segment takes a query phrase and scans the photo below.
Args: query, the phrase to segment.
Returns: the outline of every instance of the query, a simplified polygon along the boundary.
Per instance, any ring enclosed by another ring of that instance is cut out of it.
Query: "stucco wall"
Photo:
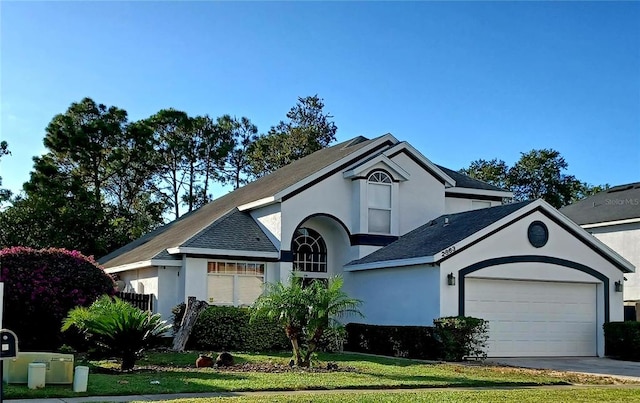
[[[399,202],[398,207],[399,229],[399,234],[402,235],[445,213],[445,200],[444,185],[403,153],[401,153],[391,158],[411,175],[408,181],[399,182]]]
[[[251,215],[274,245],[280,250],[281,230],[281,224],[280,203],[278,203],[250,211]]]
[[[636,267],[636,273],[626,274],[627,281],[624,282],[624,289],[623,294],[625,300],[640,300],[640,275],[637,270],[640,270],[640,223],[629,223],[629,224],[592,228],[586,230],[591,233],[597,238],[630,262]]]
[[[446,214],[453,214],[461,212],[469,211],[475,208],[472,204],[474,200],[470,199],[454,197],[446,197],[445,204]],[[497,206],[503,203],[496,201],[490,201],[491,206]]]
[[[304,221],[309,216],[320,213],[328,213],[340,220],[352,233],[352,228],[349,228],[352,222],[351,179],[343,179],[342,172],[338,172],[321,182],[299,193],[286,201],[282,202],[282,221],[281,241],[283,250],[289,250],[294,232],[298,225]]]
[[[361,310],[365,316],[364,318],[353,317],[348,319],[353,322],[380,325],[409,325],[429,326],[433,324],[433,319],[439,316],[439,286],[438,282],[439,272],[437,267],[421,266],[413,266],[349,272],[345,273],[345,284],[344,289],[351,297],[360,299],[364,302]]]
[[[162,266],[157,269],[158,277],[158,290],[157,307],[156,312],[160,313],[165,320],[171,320],[171,311],[173,307],[185,301],[184,293],[184,289],[179,275],[180,271],[180,267],[168,267]]]
[[[197,300],[208,301],[208,292],[207,269],[208,259],[186,257],[183,262],[184,266],[182,271],[184,275],[185,288],[184,295],[185,303],[190,296],[195,296]]]
[[[283,250],[289,250],[294,231],[306,218],[316,214],[329,214],[341,222],[347,227],[349,234],[359,234],[367,221],[366,181],[345,179],[342,172],[338,172],[287,200],[281,203],[281,241]],[[398,183],[394,194],[395,198],[392,215],[392,233],[403,235],[430,220],[443,214],[445,210],[444,193],[444,185],[403,153],[391,159],[410,174],[410,180]],[[351,251],[351,255],[348,261],[359,258],[379,248],[377,247],[357,248]]]
[[[535,212],[448,259],[441,262],[440,283],[443,287],[440,297],[441,316],[454,315],[458,314],[459,270],[481,261],[489,259],[513,256],[530,255],[544,256],[572,261],[589,267],[609,277],[609,313],[611,321],[623,320],[623,302],[622,293],[614,291],[614,282],[622,280],[623,273],[597,253],[541,213]],[[603,355],[604,336],[602,330],[605,316],[604,309],[604,283],[596,278],[574,269],[548,263],[509,263],[479,270],[468,276],[477,277],[573,282],[584,282],[597,284],[598,311],[597,316],[599,333],[598,338],[599,355]],[[536,220],[544,222],[549,230],[549,239],[547,244],[541,248],[535,248],[528,242],[527,229],[530,223]],[[454,273],[458,282],[457,286],[446,286],[448,273]]]

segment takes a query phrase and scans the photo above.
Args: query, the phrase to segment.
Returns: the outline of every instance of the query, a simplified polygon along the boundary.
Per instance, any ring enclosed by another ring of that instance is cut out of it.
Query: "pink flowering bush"
[[[21,247],[13,247],[0,250],[0,281],[4,283],[4,296],[3,327],[14,331],[18,337],[20,351],[55,351],[63,342],[62,335],[60,330],[63,320],[71,309],[78,306],[89,306],[103,294],[114,295],[114,280],[90,257],[84,256],[80,252],[61,249],[44,249],[38,250]]]

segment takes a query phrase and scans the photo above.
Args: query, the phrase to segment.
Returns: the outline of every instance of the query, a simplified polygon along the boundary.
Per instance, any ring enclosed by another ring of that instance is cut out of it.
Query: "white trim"
[[[513,192],[509,191],[503,191],[480,189],[471,188],[455,187],[451,187],[446,189],[445,190],[445,198],[447,195],[447,193],[453,193],[473,195],[487,196],[491,196],[507,198],[513,198]]]
[[[356,159],[374,148],[387,141],[390,141],[397,145],[398,141],[392,134],[387,134],[380,137],[368,145],[350,154],[349,154],[335,162],[301,180],[285,189],[280,191],[273,196],[276,201],[280,201],[289,194],[303,187],[326,174],[334,170],[344,163],[345,159]]]
[[[374,158],[362,163],[357,164],[349,168],[343,172],[343,178],[349,179],[361,175],[377,164],[380,163],[386,166],[391,173],[395,181],[406,181],[411,175],[398,164],[391,160],[385,155],[379,155]]]
[[[402,150],[406,150],[431,169],[439,178],[445,182],[445,188],[448,184],[451,188],[456,185],[456,181],[445,173],[415,148],[405,141],[404,141],[397,144],[391,148],[383,152],[383,155],[388,156],[392,154],[396,154]]]
[[[450,256],[466,246],[483,237],[495,230],[530,211],[540,207],[552,215],[562,223],[573,230],[575,236],[580,238],[588,243],[604,252],[621,266],[625,268],[630,273],[635,272],[635,267],[629,262],[613,250],[568,218],[542,199],[539,199],[519,209],[497,221],[485,228],[458,242],[450,247],[455,247],[455,251],[445,257]],[[431,257],[437,262],[441,261],[444,257],[442,251]]]
[[[146,261],[140,261],[128,264],[107,268],[104,269],[105,272],[109,274],[114,273],[143,268],[154,266],[161,266],[182,267],[182,260],[165,260],[153,259]]]
[[[253,209],[255,208],[267,206],[275,203],[275,199],[272,195],[268,197],[264,198],[238,206],[238,211],[243,211]]]
[[[433,256],[425,256],[423,257],[411,258],[403,259],[391,260],[367,263],[348,265],[344,267],[344,271],[355,271],[375,269],[393,267],[410,266],[414,265],[429,264],[433,264],[434,262]]]
[[[602,227],[619,225],[635,223],[639,223],[640,221],[640,217],[638,218],[634,218],[621,220],[604,222],[588,224],[581,225],[581,227],[585,229]]]
[[[175,247],[173,248],[168,248],[167,252],[171,254],[195,254],[202,255],[225,256],[251,257],[264,258],[271,258],[275,259],[279,258],[279,252],[266,252],[243,250],[236,250],[220,249],[206,248],[184,247]]]

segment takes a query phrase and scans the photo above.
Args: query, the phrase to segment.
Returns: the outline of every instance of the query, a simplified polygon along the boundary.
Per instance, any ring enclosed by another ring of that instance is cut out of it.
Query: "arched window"
[[[369,175],[368,180],[369,183],[382,183],[391,184],[392,182],[390,176],[386,173],[382,171],[375,171]]]
[[[368,232],[388,234],[391,232],[391,208],[392,186],[392,179],[386,172],[380,171],[374,171],[369,175],[367,184],[368,194]]]
[[[312,273],[327,273],[327,250],[325,242],[319,233],[313,229],[305,228],[299,228],[294,235],[293,244],[293,251],[294,255],[293,268],[296,271]]]

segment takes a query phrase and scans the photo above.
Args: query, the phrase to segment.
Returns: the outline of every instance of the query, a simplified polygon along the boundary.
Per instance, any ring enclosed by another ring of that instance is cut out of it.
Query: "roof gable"
[[[381,167],[389,173],[394,181],[407,181],[411,175],[399,165],[391,160],[386,155],[379,154],[372,158],[357,163],[356,165],[349,168],[343,172],[343,176],[348,179],[359,178],[365,177],[369,171]]]
[[[444,172],[437,165],[433,163],[421,153],[407,142],[404,141],[385,151],[384,155],[391,158],[401,153],[404,153],[425,170],[432,175],[447,187],[456,186],[456,181]]]
[[[267,236],[251,216],[246,212],[241,212],[237,209],[234,209],[228,213],[179,246],[187,248],[217,249],[232,250],[246,250],[266,252],[278,252]]]

